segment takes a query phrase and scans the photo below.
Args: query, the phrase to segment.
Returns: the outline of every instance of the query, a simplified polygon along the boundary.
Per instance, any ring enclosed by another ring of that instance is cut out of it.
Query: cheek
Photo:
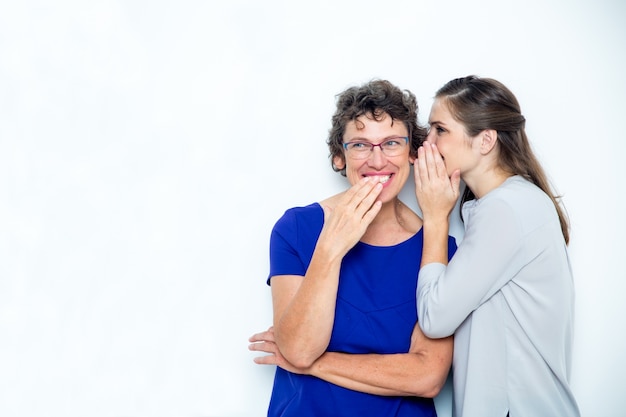
[[[445,141],[443,141],[439,140],[434,142],[437,146],[437,148],[442,155],[443,156],[445,157],[445,155],[447,152],[449,147],[447,145]]]
[[[346,171],[346,175],[348,178],[352,183],[356,182],[361,178],[360,171],[361,168],[363,164],[359,164],[354,161],[349,161],[351,162],[347,162],[344,164]]]
[[[436,144],[442,155],[446,157],[453,157],[456,152],[460,151],[459,146],[462,146],[462,144],[452,138],[440,138]]]

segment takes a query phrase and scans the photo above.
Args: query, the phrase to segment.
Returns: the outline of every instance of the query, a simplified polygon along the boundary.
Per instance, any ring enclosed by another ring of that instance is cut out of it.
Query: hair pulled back
[[[474,76],[468,76],[450,81],[437,91],[435,98],[445,102],[454,118],[464,125],[467,135],[473,137],[477,135],[482,131],[490,129],[496,130],[499,144],[499,154],[498,165],[504,170],[514,175],[521,175],[536,185],[548,195],[556,208],[565,242],[569,244],[569,222],[560,201],[560,197],[554,193],[546,174],[531,148],[530,144],[525,131],[525,119],[521,112],[520,106],[515,96],[508,88],[498,81],[493,79]],[[466,187],[462,200],[463,202],[476,198],[471,191]]]

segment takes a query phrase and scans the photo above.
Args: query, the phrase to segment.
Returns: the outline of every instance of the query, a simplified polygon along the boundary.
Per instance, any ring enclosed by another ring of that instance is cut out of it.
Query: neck
[[[406,217],[410,214],[405,212],[405,208],[398,198],[384,204],[374,220],[371,222],[361,240],[366,243],[381,244],[386,244],[392,242],[400,234],[406,231],[405,224],[408,221]]]
[[[392,200],[388,202],[383,204],[380,211],[376,217],[372,222],[371,225],[384,225],[388,226],[391,224],[396,223],[401,225],[404,221],[402,219],[403,206],[400,200],[397,197]]]
[[[482,198],[491,191],[500,186],[507,179],[513,175],[500,169],[495,169],[476,175],[468,175],[463,178],[464,181],[475,196],[478,199]]]

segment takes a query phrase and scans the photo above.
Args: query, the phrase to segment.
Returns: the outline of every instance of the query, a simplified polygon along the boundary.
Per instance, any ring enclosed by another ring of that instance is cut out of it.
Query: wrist
[[[447,231],[449,227],[449,216],[438,215],[434,215],[424,216],[423,221],[423,227],[426,228],[436,230],[443,230]]]
[[[341,264],[343,258],[347,252],[345,249],[337,244],[337,240],[324,239],[320,238],[317,243],[315,249],[314,253],[314,257],[318,258],[323,262],[329,265],[336,264]]]
[[[421,265],[422,267],[430,263],[438,263],[447,264],[448,258],[448,248],[447,244],[449,229],[449,222],[447,217],[444,218],[439,216],[435,218],[425,219],[423,223],[423,235],[424,241],[423,245]]]
[[[321,363],[326,353],[324,353],[324,354],[315,360],[306,370],[306,374],[312,376],[319,378],[322,376]]]

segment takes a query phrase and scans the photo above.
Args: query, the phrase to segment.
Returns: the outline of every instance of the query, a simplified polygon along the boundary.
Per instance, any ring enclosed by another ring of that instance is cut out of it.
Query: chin
[[[454,171],[458,170],[460,168],[450,168],[447,166],[446,165],[446,170],[448,177],[452,177],[450,176],[452,175]]]
[[[393,201],[399,196],[400,190],[392,189],[383,189],[381,193],[378,198],[383,204],[388,203]]]

